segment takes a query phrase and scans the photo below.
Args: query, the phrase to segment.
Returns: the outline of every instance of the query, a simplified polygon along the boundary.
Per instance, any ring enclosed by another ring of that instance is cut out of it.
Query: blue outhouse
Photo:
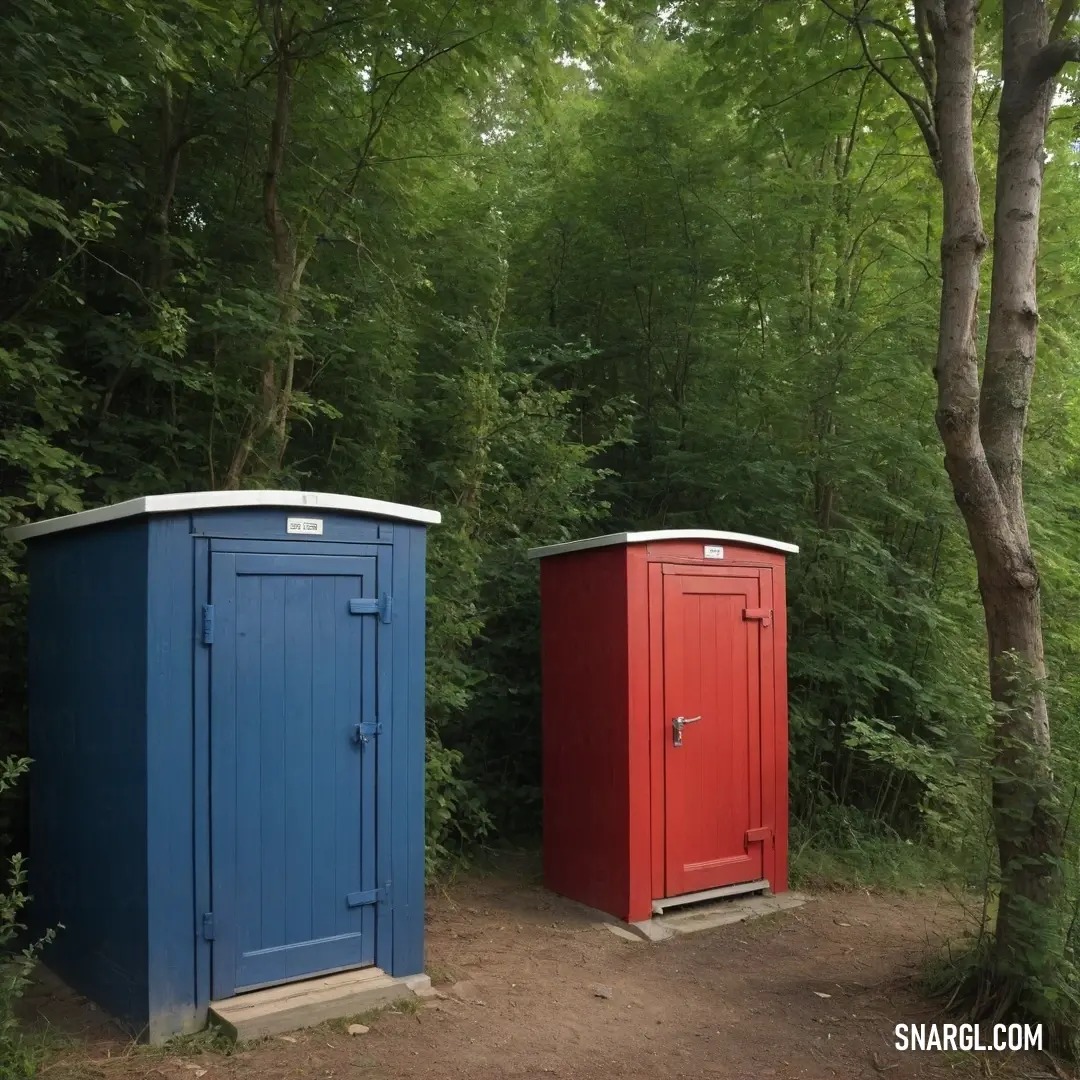
[[[8,534],[27,543],[30,590],[30,865],[33,921],[41,927],[64,925],[44,959],[68,984],[154,1042],[204,1026],[210,1003],[245,991],[352,968],[376,965],[395,977],[421,974],[423,964],[425,540],[437,512],[332,493],[245,491],[151,496],[15,528]]]

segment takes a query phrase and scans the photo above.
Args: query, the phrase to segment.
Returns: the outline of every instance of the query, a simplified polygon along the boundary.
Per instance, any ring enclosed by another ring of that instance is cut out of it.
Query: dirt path
[[[128,1080],[147,1077],[175,1080],[282,1080],[289,1078],[380,1080],[548,1080],[664,1080],[668,1078],[875,1078],[879,1080],[971,1076],[1054,1078],[1045,1061],[990,1054],[896,1053],[891,1046],[894,1023],[928,1021],[935,1011],[913,992],[919,959],[962,925],[956,906],[939,896],[901,898],[856,892],[823,896],[792,912],[655,943],[625,941],[596,925],[590,913],[551,895],[516,872],[467,879],[433,895],[429,903],[428,971],[445,996],[415,1010],[379,1014],[365,1035],[349,1037],[339,1024],[268,1041],[227,1056],[203,1050],[183,1056],[131,1046],[96,1013],[65,997],[39,995],[27,1003],[59,1029],[79,1034],[76,1043],[54,1055],[41,1074],[54,1080]]]

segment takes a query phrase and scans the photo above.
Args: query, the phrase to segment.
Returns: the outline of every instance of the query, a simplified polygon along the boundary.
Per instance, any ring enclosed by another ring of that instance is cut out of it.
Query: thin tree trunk
[[[283,459],[288,437],[288,419],[291,406],[297,353],[295,330],[300,318],[300,292],[302,280],[310,255],[299,251],[298,242],[280,204],[279,186],[286,150],[290,103],[295,62],[291,52],[294,33],[291,25],[286,27],[280,2],[273,13],[273,42],[277,60],[274,113],[272,118],[263,191],[263,216],[271,242],[274,289],[278,307],[278,327],[267,342],[256,401],[249,414],[233,452],[223,483],[224,490],[235,490],[239,487],[255,453],[269,436],[268,457],[279,467]]]
[[[147,242],[143,273],[146,292],[153,296],[161,293],[169,282],[171,270],[170,222],[183,147],[190,141],[191,134],[183,130],[190,98],[190,88],[185,96],[179,119],[175,115],[171,78],[167,73],[163,76],[159,123],[161,156],[157,190],[153,204],[144,221],[144,231]],[[108,415],[116,395],[127,380],[133,368],[133,359],[115,371],[104,392],[99,407],[99,420],[104,421]]]
[[[178,120],[174,114],[174,101],[170,77],[166,75],[163,80],[160,122],[161,140],[161,157],[157,196],[147,224],[147,232],[151,239],[152,250],[149,254],[146,281],[148,290],[160,291],[168,281],[171,269],[171,253],[169,240],[171,212],[178,178],[181,152],[192,136],[183,129],[188,108],[190,88],[185,97]]]

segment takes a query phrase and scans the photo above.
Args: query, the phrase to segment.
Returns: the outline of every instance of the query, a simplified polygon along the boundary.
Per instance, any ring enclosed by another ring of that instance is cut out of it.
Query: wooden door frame
[[[650,901],[666,898],[666,800],[665,757],[667,726],[664,705],[664,614],[663,577],[667,575],[758,578],[762,607],[773,610],[772,626],[759,634],[759,667],[761,803],[762,825],[771,829],[771,839],[763,842],[763,874],[774,892],[786,892],[787,818],[786,617],[783,607],[783,569],[771,561],[706,565],[664,558],[647,561],[649,717],[650,857]]]
[[[195,538],[194,657],[195,707],[193,716],[195,736],[194,785],[196,789],[194,923],[196,947],[196,1003],[201,1010],[214,1001],[213,942],[204,937],[204,913],[214,911],[212,822],[211,667],[210,651],[201,640],[201,605],[211,602],[211,565],[214,554],[292,555],[342,557],[375,557],[377,590],[409,595],[405,585],[412,568],[390,540],[324,542],[314,545],[302,539],[268,540],[212,536]],[[401,633],[411,631],[408,623],[400,616],[395,625],[375,627],[376,709],[383,730],[376,743],[374,831],[375,835],[376,884],[387,894],[376,906],[374,924],[374,964],[393,974],[395,939],[393,894],[395,832],[406,824],[397,804],[395,778],[400,778],[403,756],[395,755],[394,744],[408,736],[400,727],[409,704],[401,686],[408,686],[408,663],[402,659]]]

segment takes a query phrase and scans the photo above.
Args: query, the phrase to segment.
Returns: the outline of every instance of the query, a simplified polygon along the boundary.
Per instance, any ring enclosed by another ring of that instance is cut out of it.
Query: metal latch
[[[382,725],[378,723],[363,723],[355,725],[351,738],[351,742],[357,746],[366,745],[372,737],[382,732]]]
[[[377,598],[355,598],[349,600],[349,614],[360,615],[371,614],[378,615],[382,623],[387,624],[391,622],[393,605],[392,598],[388,593],[384,592]]]
[[[772,609],[750,609],[748,608],[743,610],[743,619],[747,621],[760,621],[763,628],[770,628],[773,614]]]
[[[389,900],[390,886],[388,882],[385,887],[346,894],[346,906],[350,908],[360,907],[378,904],[384,904]]]

